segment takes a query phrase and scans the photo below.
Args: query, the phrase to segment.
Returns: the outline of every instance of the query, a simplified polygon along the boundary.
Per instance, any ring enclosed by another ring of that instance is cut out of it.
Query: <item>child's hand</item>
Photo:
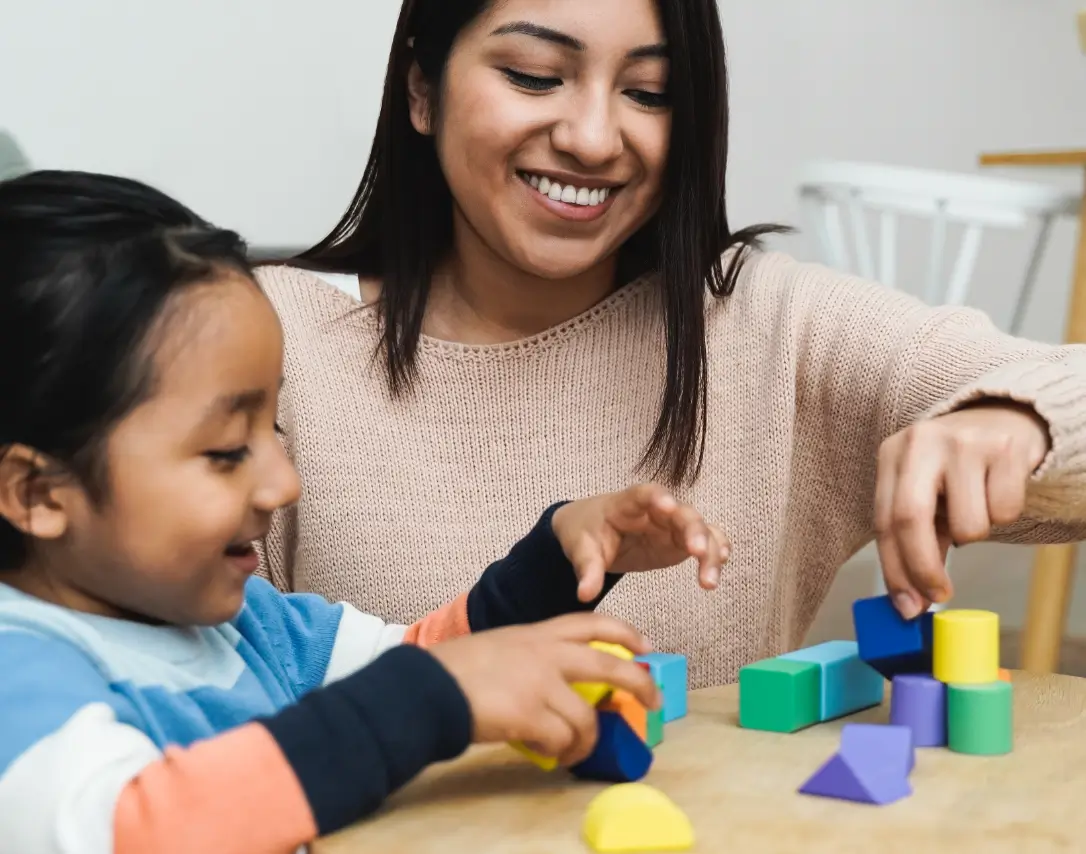
[[[579,613],[533,624],[490,630],[432,646],[428,650],[450,672],[469,701],[473,719],[473,740],[478,743],[521,741],[569,766],[589,756],[597,739],[597,713],[569,686],[575,682],[603,682],[630,692],[651,710],[659,706],[658,691],[649,672],[635,663],[587,646],[595,640],[619,644],[638,655],[648,651],[648,642],[629,624],[601,614]]]
[[[563,505],[552,516],[552,527],[579,579],[578,598],[587,603],[601,593],[605,574],[649,570],[673,566],[692,556],[699,560],[699,583],[706,589],[714,589],[719,582],[721,566],[729,558],[730,544],[721,530],[707,523],[693,506],[680,503],[669,491],[657,485],[648,484]]]

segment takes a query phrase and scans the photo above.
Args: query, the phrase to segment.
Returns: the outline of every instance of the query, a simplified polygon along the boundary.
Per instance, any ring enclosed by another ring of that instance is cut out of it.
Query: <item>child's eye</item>
[[[251,452],[249,446],[242,446],[237,448],[208,451],[203,454],[211,461],[226,468],[233,468],[243,463],[249,457]]]
[[[509,68],[505,68],[501,71],[515,86],[534,92],[545,92],[560,86],[563,81],[559,78],[548,78],[535,76],[522,73]]]

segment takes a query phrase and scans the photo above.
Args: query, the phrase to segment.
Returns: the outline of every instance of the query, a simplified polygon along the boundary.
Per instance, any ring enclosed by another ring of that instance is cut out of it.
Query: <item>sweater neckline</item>
[[[491,357],[547,349],[560,345],[617,312],[651,288],[652,276],[644,276],[618,288],[599,302],[580,314],[543,331],[518,340],[493,344],[468,344],[441,339],[421,334],[419,340],[419,351],[439,355],[452,355],[462,357]],[[378,334],[379,318],[375,303],[363,303],[357,298],[313,276],[331,297],[350,306],[350,314],[359,319],[373,333]]]

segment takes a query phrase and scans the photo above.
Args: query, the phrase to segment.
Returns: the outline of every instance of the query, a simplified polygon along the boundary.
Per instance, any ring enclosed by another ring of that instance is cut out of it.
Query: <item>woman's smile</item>
[[[555,175],[553,180],[549,174],[517,171],[520,182],[543,209],[560,218],[574,222],[589,222],[598,220],[608,212],[622,188],[621,184],[616,185],[601,182],[597,179],[584,178],[563,183]]]

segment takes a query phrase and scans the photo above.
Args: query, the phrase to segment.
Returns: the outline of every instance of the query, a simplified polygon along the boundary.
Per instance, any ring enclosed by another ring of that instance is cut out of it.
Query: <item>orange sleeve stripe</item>
[[[467,610],[467,594],[462,594],[450,603],[431,613],[407,628],[403,641],[423,648],[471,633]]]
[[[167,747],[164,758],[143,770],[121,793],[114,814],[115,854],[186,854],[197,851],[214,851],[218,854],[241,854],[254,851],[291,853],[317,837],[317,825],[301,786],[272,735],[260,724],[249,724],[186,749]]]

